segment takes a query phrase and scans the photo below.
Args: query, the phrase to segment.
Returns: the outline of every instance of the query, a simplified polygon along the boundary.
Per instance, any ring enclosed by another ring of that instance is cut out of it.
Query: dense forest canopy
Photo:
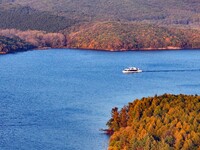
[[[31,30],[24,31],[13,29],[0,29],[0,36],[12,38],[16,37],[28,43],[33,45],[38,48],[50,47],[53,48],[71,48],[92,49],[113,50],[111,51],[120,50],[120,51],[127,50],[140,50],[163,49],[177,49],[196,48],[200,48],[200,41],[199,43],[200,35],[200,31],[198,30],[179,29],[162,27],[156,26],[156,25],[136,23],[129,23],[107,22],[102,22],[100,23],[86,24],[83,28],[83,26],[68,29],[63,31],[59,33],[52,33],[43,31]]]
[[[72,26],[76,23],[84,22],[99,21],[138,21],[140,22],[145,21],[158,24],[167,25],[173,25],[185,27],[190,27],[194,28],[200,26],[200,4],[198,0],[134,0],[103,0],[99,1],[93,0],[60,0],[56,1],[52,0],[0,0],[0,7],[3,12],[1,12],[2,16],[0,17],[10,16],[10,22],[12,18],[12,11],[19,12],[18,16],[16,15],[16,20],[21,19],[22,16],[27,18],[28,16],[33,17],[26,21],[35,21],[35,17],[40,21],[44,23],[42,20],[46,17],[45,22],[46,20],[51,25],[45,30],[54,31],[56,30],[49,27],[54,25],[55,25],[54,21],[58,21],[57,31],[63,29],[63,27]],[[1,20],[0,27],[3,26],[3,22]],[[27,22],[27,23],[32,29],[32,25]],[[63,24],[65,23],[61,20],[65,20],[66,25]],[[42,30],[43,28],[42,24],[40,24]],[[22,22],[26,22],[25,18]],[[38,29],[37,24],[35,29]]]
[[[153,49],[175,49],[200,48],[200,5],[199,0],[119,0],[103,0],[99,1],[95,0],[60,0],[56,1],[52,0],[0,0],[0,30],[7,29],[13,29],[18,31],[27,32],[31,30],[39,32],[60,33],[66,38],[66,43],[67,47],[72,48],[91,49],[118,50]],[[35,44],[36,47],[40,47],[41,44]],[[7,33],[6,37],[12,38]],[[36,35],[35,41],[39,40]],[[21,38],[17,33],[16,37]],[[58,47],[63,47],[61,43]],[[51,46],[56,44],[47,44]],[[30,42],[23,38],[21,39]],[[50,40],[54,43],[57,42]],[[1,36],[5,36],[3,33]]]
[[[35,46],[31,44],[24,41],[17,37],[12,38],[8,38],[3,36],[0,36],[0,54],[4,54],[10,52],[24,51],[25,50],[36,48]]]
[[[187,95],[179,94],[181,95],[163,94],[165,95],[143,98],[140,100],[136,100],[123,107],[119,112],[118,108],[112,108],[112,117],[107,124],[110,130],[114,132],[110,139],[109,150],[162,150],[177,150],[181,149],[186,150],[199,150],[200,146],[200,96],[194,95]]]
[[[87,25],[85,27],[81,27],[72,31],[64,31],[65,34],[68,35],[68,46],[72,48],[93,49],[116,50],[132,50],[147,49],[145,50],[152,49],[175,49],[196,48],[200,48],[200,30],[178,29],[174,28],[160,27],[156,25],[153,25],[145,23],[113,22],[102,22],[100,23],[98,22],[93,24]]]

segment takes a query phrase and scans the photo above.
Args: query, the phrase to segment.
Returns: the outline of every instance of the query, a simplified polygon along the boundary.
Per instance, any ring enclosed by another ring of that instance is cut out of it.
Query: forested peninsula
[[[181,149],[186,150],[199,150],[200,146],[200,96],[194,95],[185,95],[181,94],[177,95],[167,94],[163,94],[165,95],[143,98],[140,100],[137,99],[125,106],[119,111],[118,108],[113,108],[111,113],[112,117],[107,124],[109,128],[110,133],[113,132],[110,138],[109,146],[108,150],[173,150],[177,150]]]
[[[31,49],[58,48],[69,48],[116,51],[137,50],[172,49],[200,49],[200,3],[196,0],[155,0],[151,1],[143,0],[128,0],[124,1],[120,0],[104,0],[98,1],[88,0],[66,1],[61,0],[57,2],[58,1],[49,0],[48,3],[38,0],[0,0],[0,53],[8,53]]]

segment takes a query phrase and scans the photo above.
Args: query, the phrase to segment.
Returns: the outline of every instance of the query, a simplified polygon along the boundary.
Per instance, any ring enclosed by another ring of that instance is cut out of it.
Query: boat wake
[[[143,70],[143,72],[196,72],[200,71],[200,69],[188,69],[180,70],[176,69],[178,70]]]

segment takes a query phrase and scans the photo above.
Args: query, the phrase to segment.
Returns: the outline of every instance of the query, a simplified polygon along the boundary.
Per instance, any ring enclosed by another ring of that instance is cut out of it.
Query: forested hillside
[[[23,7],[19,5],[14,6],[11,4],[12,5],[4,6],[2,9],[0,5],[0,20],[1,18],[0,24],[0,28],[6,29],[9,28],[14,28],[22,30],[31,30],[29,29],[36,30],[41,30],[51,32],[56,32],[59,30],[64,29],[74,24],[75,24],[75,20],[65,17],[56,15],[50,12],[44,12],[36,10],[28,6]]]
[[[196,48],[200,48],[200,30],[190,29],[181,29],[162,27],[155,25],[140,23],[133,23],[125,22],[127,23],[115,22],[100,22],[102,23],[97,22],[97,23],[87,25],[72,29],[69,31],[63,31],[68,37],[68,47],[73,48],[93,49],[114,50],[141,50],[164,49],[175,49]]]
[[[119,0],[103,0],[99,1],[93,0],[60,0],[56,1],[52,0],[0,0],[0,30],[5,29],[12,29],[28,33],[31,30],[40,32],[55,33],[62,33],[66,38],[67,47],[72,48],[97,49],[112,50],[124,50],[147,49],[173,49],[200,48],[200,39],[199,35],[200,29],[200,4],[199,0]],[[18,35],[16,36],[27,42],[27,39]],[[51,46],[55,44],[47,44]],[[37,41],[38,40],[37,36],[35,36]]]
[[[36,47],[41,48],[46,47],[59,48],[66,47],[66,43],[67,41],[65,36],[61,33],[51,33],[43,31],[31,30],[24,31],[13,29],[0,29],[0,36],[6,36],[4,37],[14,38],[16,37],[25,41],[28,43],[30,43]]]
[[[171,25],[178,26],[195,28],[200,26],[200,4],[199,0],[133,0],[103,0],[99,1],[93,0],[60,0],[56,1],[52,0],[1,0],[0,3],[1,13],[1,17],[9,16],[6,21],[10,21],[15,25],[19,24],[18,20],[24,21],[22,25],[26,28],[34,28],[30,23],[31,22],[36,25],[34,29],[39,29],[39,25],[43,31],[46,23],[48,23],[47,31],[51,31],[60,30],[64,27],[72,26],[76,23],[84,22],[99,21],[132,21],[147,22],[165,25]],[[4,27],[4,21],[1,20],[0,27]],[[20,25],[15,28],[21,29]],[[56,30],[54,27],[56,23]],[[12,20],[15,16],[16,19]],[[34,22],[37,20],[39,22]]]
[[[195,95],[179,95],[163,94],[165,95],[143,98],[140,100],[136,100],[123,107],[119,112],[117,108],[112,108],[112,117],[107,124],[108,124],[110,130],[114,132],[110,139],[109,146],[109,150],[181,150],[199,150],[200,146],[200,96]]]
[[[51,33],[43,31],[32,30],[24,31],[13,29],[0,29],[0,35],[5,37],[14,38],[16,37],[24,41],[33,45],[38,48],[50,47],[55,48],[64,48],[66,47],[71,48],[88,49],[120,51],[127,50],[142,50],[165,49],[182,49],[191,48],[195,49],[200,47],[200,41],[199,43],[200,35],[200,30],[177,29],[171,28],[161,27],[154,25],[149,24],[133,23],[104,22],[99,23],[87,24],[86,25],[68,29],[69,30],[64,30],[60,33]]]
[[[5,54],[9,52],[15,52],[27,50],[31,49],[36,48],[33,44],[32,46],[31,44],[24,41],[19,38],[15,37],[13,38],[9,38],[1,36],[0,37],[0,54]]]

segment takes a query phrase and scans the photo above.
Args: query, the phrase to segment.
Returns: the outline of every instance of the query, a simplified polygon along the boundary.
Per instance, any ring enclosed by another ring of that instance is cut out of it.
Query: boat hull
[[[125,74],[135,73],[139,73],[143,71],[142,70],[132,71],[127,71],[123,70],[122,72]]]

